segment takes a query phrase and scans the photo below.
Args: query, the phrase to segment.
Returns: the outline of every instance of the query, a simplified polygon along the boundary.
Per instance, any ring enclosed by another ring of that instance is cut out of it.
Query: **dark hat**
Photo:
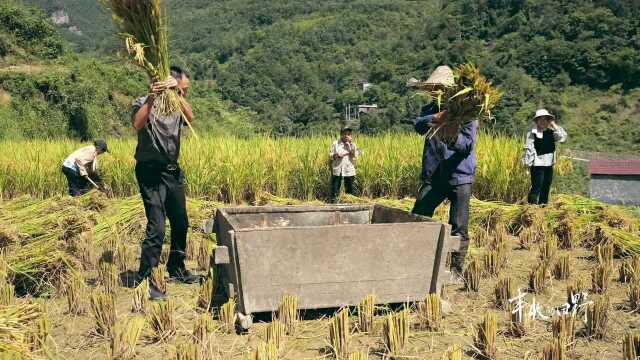
[[[105,140],[101,139],[98,139],[94,141],[94,145],[96,148],[98,150],[102,152],[108,152],[108,146]]]
[[[353,132],[353,129],[350,127],[346,126],[342,128],[341,129],[341,134],[348,132]]]

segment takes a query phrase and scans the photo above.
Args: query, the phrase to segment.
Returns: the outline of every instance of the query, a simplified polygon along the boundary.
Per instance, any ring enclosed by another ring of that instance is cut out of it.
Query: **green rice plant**
[[[497,320],[494,313],[487,313],[484,317],[481,323],[477,325],[476,329],[475,346],[481,351],[481,355],[488,359],[496,359],[497,353],[496,341],[497,335]]]
[[[501,277],[498,281],[494,291],[495,295],[495,303],[497,308],[502,309],[507,309],[510,300],[515,296],[516,292],[515,282],[512,277]]]
[[[636,311],[640,310],[640,280],[635,280],[629,285],[628,292],[628,299],[629,307],[632,311]]]
[[[165,268],[162,266],[157,266],[152,270],[150,280],[161,292],[166,293],[167,291],[167,283],[165,275]]]
[[[203,344],[208,341],[209,337],[215,330],[215,324],[212,317],[210,313],[206,312],[206,313],[199,314],[194,325],[193,335],[195,339],[198,343]]]
[[[175,306],[173,300],[166,301],[153,303],[147,315],[150,331],[150,337],[152,340],[157,342],[164,341],[171,338],[176,335],[176,326],[174,318],[174,310]]]
[[[602,339],[606,336],[609,317],[609,309],[610,305],[609,298],[605,295],[599,298],[589,305],[586,312],[587,316],[586,331],[588,336],[598,339]]]
[[[564,338],[560,337],[561,338],[554,338],[545,346],[543,354],[543,360],[565,360],[567,357],[566,342]]]
[[[571,276],[572,272],[572,264],[570,254],[566,254],[559,257],[555,263],[553,272],[555,279],[560,280],[567,280]]]
[[[114,334],[114,328],[116,321],[115,297],[112,293],[96,292],[91,295],[91,306],[92,314],[96,322],[96,333],[106,338],[111,338]]]
[[[480,287],[481,274],[481,270],[477,260],[473,257],[468,263],[463,272],[463,277],[465,281],[465,289],[468,291],[478,292]]]
[[[612,270],[611,266],[605,263],[600,263],[592,270],[592,291],[595,293],[602,294],[606,292],[609,286],[610,279],[612,275]]]
[[[81,272],[76,272],[66,279],[64,283],[64,292],[66,296],[69,314],[76,315],[81,315],[85,313],[86,309],[86,300],[87,288],[84,277]]]
[[[531,271],[529,277],[529,286],[530,290],[537,294],[544,292],[547,286],[547,281],[549,277],[548,263],[544,261],[540,261]]]
[[[221,306],[219,314],[219,318],[223,325],[223,332],[230,334],[235,331],[236,315],[236,303],[235,298],[230,298],[226,303]]]
[[[432,331],[439,331],[441,327],[442,315],[442,306],[441,302],[440,297],[437,293],[434,293],[427,295],[424,301],[418,303],[418,313],[422,329],[423,328]]]
[[[560,338],[565,340],[565,345],[569,347],[575,343],[576,323],[576,319],[575,315],[571,314],[565,314],[561,315],[553,316],[552,323],[552,328],[553,336],[556,340]]]
[[[463,350],[459,345],[456,345],[449,347],[442,357],[441,360],[462,360],[463,358]]]
[[[209,310],[212,304],[214,288],[214,277],[210,275],[200,287],[198,295],[197,303],[197,307],[205,311]]]
[[[268,326],[266,330],[266,334],[265,338],[267,342],[275,344],[278,349],[281,349],[286,335],[286,327],[281,321],[277,320],[273,320]]]
[[[623,360],[637,360],[638,356],[640,353],[640,333],[627,333],[624,338],[623,343]]]
[[[114,328],[114,334],[111,340],[110,348],[111,352],[111,359],[119,359],[123,360],[134,359],[137,351],[135,349],[146,323],[145,319],[142,317],[136,316],[126,321],[122,320],[117,323]]]
[[[410,333],[409,320],[409,313],[407,308],[399,312],[390,314],[385,317],[383,324],[383,341],[388,354],[392,358],[396,358],[402,356],[406,347]]]
[[[298,299],[297,295],[289,294],[285,294],[282,299],[282,301],[278,309],[278,319],[284,323],[286,327],[287,334],[292,336],[296,334],[295,333],[298,323],[299,319],[298,308]]]
[[[358,328],[361,332],[366,333],[373,331],[373,326],[375,307],[375,295],[370,294],[364,297],[358,305],[357,309],[358,313]]]
[[[279,352],[276,344],[263,342],[261,341],[258,345],[254,352],[251,354],[250,359],[253,360],[279,360]]]
[[[346,359],[349,353],[350,335],[350,331],[349,312],[348,308],[344,308],[334,315],[329,324],[329,342],[333,355],[338,359]]]
[[[149,280],[145,279],[134,289],[132,301],[132,312],[137,313],[146,313],[149,309]]]

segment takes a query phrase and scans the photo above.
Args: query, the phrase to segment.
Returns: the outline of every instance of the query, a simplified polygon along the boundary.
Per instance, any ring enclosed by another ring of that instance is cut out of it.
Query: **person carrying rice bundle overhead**
[[[562,143],[566,141],[567,137],[566,131],[561,127],[557,125],[555,116],[545,109],[539,109],[536,113],[533,119],[534,124],[533,128],[529,131],[526,138],[525,149],[523,164],[530,168],[531,182],[531,189],[528,195],[528,202],[531,204],[538,204],[543,205],[548,203],[550,190],[553,179],[553,168],[557,159],[556,154],[556,143]]]
[[[452,269],[461,275],[469,243],[468,227],[470,198],[476,171],[476,156],[475,151],[479,127],[478,118],[488,113],[499,98],[499,93],[493,89],[477,88],[479,82],[481,86],[489,85],[475,68],[464,65],[453,70],[447,66],[440,66],[431,75],[427,81],[418,84],[427,96],[428,103],[422,110],[414,125],[416,132],[426,136],[423,152],[422,170],[421,177],[422,181],[412,213],[432,217],[436,209],[447,198],[450,202],[450,215],[449,222],[452,227],[452,235],[461,236],[460,251],[452,255]],[[466,95],[472,95],[463,102],[457,103]],[[494,99],[481,98],[482,95],[495,96]],[[468,85],[462,82],[469,81]]]
[[[186,208],[185,177],[179,165],[180,144],[182,129],[185,124],[195,134],[191,125],[194,119],[192,108],[186,99],[190,83],[188,76],[181,68],[169,65],[167,20],[160,0],[101,0],[113,11],[113,20],[124,40],[131,61],[145,71],[150,79],[149,94],[134,102],[132,112],[132,125],[137,130],[138,142],[135,154],[136,164],[135,172],[144,206],[147,219],[145,238],[142,243],[140,264],[134,285],[149,277],[150,299],[161,300],[167,297],[151,279],[152,270],[159,265],[165,234],[165,221],[168,217],[171,227],[171,242],[167,269],[171,278],[184,283],[195,283],[198,279],[185,268],[185,252],[189,223]]]

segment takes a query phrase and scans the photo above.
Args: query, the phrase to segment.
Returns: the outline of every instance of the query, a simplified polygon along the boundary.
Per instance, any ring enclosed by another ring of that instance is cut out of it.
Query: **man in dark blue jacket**
[[[459,235],[462,241],[460,251],[454,254],[452,261],[452,268],[457,272],[461,273],[469,242],[468,228],[471,188],[474,181],[476,169],[476,161],[475,148],[479,125],[477,121],[472,121],[461,126],[451,142],[445,142],[435,137],[426,140],[423,153],[422,176],[422,184],[412,212],[424,216],[432,217],[436,208],[447,198],[451,202],[449,222],[452,227],[452,235]],[[428,106],[423,109],[421,116],[415,121],[415,131],[424,136],[432,126],[438,126],[448,119],[448,111],[435,112],[434,106]]]

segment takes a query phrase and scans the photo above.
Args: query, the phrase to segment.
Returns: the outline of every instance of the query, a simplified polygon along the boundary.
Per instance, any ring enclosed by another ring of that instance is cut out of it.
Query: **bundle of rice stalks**
[[[629,285],[628,293],[629,307],[632,311],[636,311],[640,310],[640,280],[636,280]]]
[[[407,309],[405,309],[399,312],[390,314],[386,316],[383,325],[383,341],[388,353],[391,358],[402,356],[403,353],[408,341],[410,331],[409,322],[409,313]]]
[[[198,343],[203,344],[208,341],[210,336],[215,330],[215,324],[212,317],[210,313],[201,313],[197,318],[194,326],[193,335]]]
[[[500,309],[507,309],[510,300],[515,296],[516,292],[515,282],[512,277],[501,277],[498,281],[495,288],[495,299],[496,307]]]
[[[41,312],[39,305],[27,303],[23,303],[14,306],[0,307],[0,354],[15,354],[17,358],[29,358],[30,351],[30,346],[26,343],[33,322],[40,318]]]
[[[484,121],[491,118],[491,110],[496,106],[500,99],[501,93],[496,89],[492,85],[485,77],[481,75],[480,70],[471,64],[464,64],[457,67],[453,70],[454,74],[455,82],[452,86],[441,88],[435,88],[427,86],[420,86],[423,90],[420,95],[425,96],[429,102],[436,102],[439,108],[448,110],[450,115],[448,121],[444,123],[447,128],[459,129],[459,127],[475,119]],[[439,133],[443,126],[437,126],[426,135],[430,138]],[[443,139],[448,140],[458,133],[453,132],[449,133],[445,131],[439,136]]]
[[[103,336],[106,338],[111,338],[114,334],[113,332],[116,321],[115,296],[111,293],[95,292],[91,297],[91,310],[96,322],[96,333]]]
[[[260,342],[255,351],[251,355],[250,360],[279,360],[279,351],[276,345],[272,343]]]
[[[281,321],[277,320],[273,320],[268,326],[266,330],[266,334],[265,338],[267,342],[275,344],[278,349],[281,349],[282,345],[283,345],[286,334],[286,327]]]
[[[539,249],[540,259],[544,262],[550,264],[556,256],[558,247],[557,245],[557,241],[553,236],[548,236],[544,242],[540,244]]]
[[[637,360],[640,353],[640,333],[627,333],[624,338],[623,345],[623,360]]]
[[[566,351],[565,339],[561,338],[554,338],[545,346],[544,351],[543,360],[564,360],[567,358]]]
[[[199,345],[191,342],[184,342],[180,344],[174,349],[169,347],[168,360],[200,360],[205,359],[203,354],[202,349]]]
[[[568,250],[573,249],[575,246],[576,222],[575,217],[572,216],[570,212],[565,212],[565,214],[561,216],[561,220],[554,229],[554,233],[557,238],[560,248]]]
[[[149,281],[150,280],[146,279],[140,283],[134,290],[133,295],[132,308],[132,312],[137,313],[146,313],[149,308]]]
[[[594,256],[597,260],[598,264],[603,265],[612,269],[613,267],[614,250],[612,244],[598,244],[594,249]]]
[[[110,348],[111,352],[111,359],[116,359],[123,360],[134,359],[136,354],[135,348],[139,340],[146,322],[144,318],[136,316],[125,322],[120,320],[114,327],[114,335],[111,340]]]
[[[462,360],[463,358],[463,350],[459,345],[455,345],[453,346],[448,348],[446,352],[442,356],[441,360]]]
[[[113,264],[107,263],[102,263],[99,268],[100,281],[106,293],[115,293],[119,286],[119,272],[117,266]]]
[[[606,295],[601,297],[588,306],[587,311],[587,320],[586,327],[587,335],[598,339],[602,339],[606,336],[607,326],[609,315],[609,310],[610,304],[609,299]]]
[[[559,257],[556,262],[554,267],[554,271],[553,271],[555,279],[560,280],[567,280],[571,276],[572,270],[572,264],[570,254],[566,254]]]
[[[87,292],[87,288],[84,277],[81,272],[76,272],[66,279],[64,286],[64,290],[67,300],[69,314],[76,315],[81,315],[85,313],[86,309],[85,301]]]
[[[576,321],[575,315],[571,314],[564,314],[562,315],[554,316],[552,320],[552,329],[554,338],[561,338],[565,340],[567,346],[571,346],[575,343]]]
[[[150,79],[157,79],[164,81],[168,79],[170,75],[167,27],[167,20],[160,0],[137,1],[129,0],[102,0],[106,5],[110,7],[113,13],[113,19],[116,26],[124,36],[126,47],[133,63],[142,68],[148,75]],[[182,111],[182,99],[174,89],[167,89],[159,95],[155,102],[156,108],[163,114],[171,114]]]
[[[236,314],[236,303],[235,298],[230,298],[226,303],[221,306],[219,314],[219,318],[223,325],[223,329],[225,333],[231,334],[231,333],[235,332]]]
[[[165,268],[162,266],[157,266],[152,270],[150,280],[161,292],[166,293],[167,291],[167,284],[165,276]]]
[[[634,216],[626,209],[620,207],[614,206],[609,206],[603,205],[601,208],[601,212],[598,220],[603,223],[612,228],[624,230],[630,232],[637,232],[637,221],[634,220]]]
[[[358,352],[351,353],[349,356],[348,360],[369,360],[368,353],[360,351],[356,351]]]
[[[282,301],[278,309],[278,319],[284,323],[286,327],[287,334],[291,336],[295,335],[295,333],[298,323],[299,319],[298,308],[298,299],[297,295],[289,294],[285,294],[282,299]]]
[[[432,331],[439,331],[440,329],[442,318],[442,306],[441,302],[440,297],[437,293],[432,293],[427,296],[424,301],[418,303],[418,313],[421,325],[421,328],[426,329]]]
[[[625,259],[621,264],[619,271],[619,281],[625,283],[634,281],[637,277],[636,274],[640,274],[640,256],[634,256],[630,259]]]
[[[200,287],[198,295],[197,303],[197,307],[205,311],[209,310],[212,304],[214,287],[214,281],[213,277],[208,277],[204,283]]]
[[[548,262],[542,261],[534,267],[530,273],[529,278],[529,286],[530,290],[537,294],[543,293],[546,288],[547,282],[549,275],[548,266]]]
[[[349,353],[350,334],[349,313],[348,308],[342,308],[331,320],[329,326],[329,342],[332,352],[337,359],[346,359]]]
[[[511,336],[517,337],[521,337],[525,336],[528,330],[529,324],[528,317],[525,313],[524,306],[522,309],[518,309],[516,304],[510,304],[507,306],[508,322],[508,331]]]
[[[465,289],[468,291],[472,291],[477,292],[479,291],[481,275],[481,270],[477,260],[473,257],[468,263],[463,272],[463,277],[465,281]]]
[[[163,341],[173,337],[176,333],[176,327],[174,319],[174,310],[175,306],[173,300],[167,300],[169,301],[160,302],[153,304],[148,314],[148,321],[151,329],[150,335],[151,339],[157,342]]]
[[[375,295],[371,294],[364,297],[357,307],[358,315],[358,328],[360,332],[366,333],[372,331],[373,327],[374,316],[375,306]]]
[[[599,294],[605,293],[607,291],[610,279],[612,275],[611,273],[612,271],[610,265],[600,263],[594,268],[592,272],[592,291]]]
[[[477,325],[475,341],[475,346],[482,352],[481,355],[488,359],[496,359],[497,353],[496,341],[497,335],[497,320],[495,314],[491,313],[487,313],[484,317],[481,323]]]
[[[542,235],[544,232],[544,227],[546,223],[545,218],[545,212],[543,208],[533,205],[523,205],[514,216],[510,228],[512,235],[518,236],[526,229],[532,230],[535,234]]]
[[[207,239],[203,239],[199,242],[199,246],[197,258],[198,269],[201,271],[206,271],[209,269],[211,260],[211,249],[209,241]]]
[[[13,304],[15,297],[15,292],[14,285],[5,281],[0,281],[0,306],[8,306],[12,304]]]
[[[484,268],[484,272],[489,276],[497,276],[501,270],[505,267],[506,261],[506,255],[504,252],[504,247],[500,247],[500,249],[496,250],[491,250],[485,251],[483,258]]]

